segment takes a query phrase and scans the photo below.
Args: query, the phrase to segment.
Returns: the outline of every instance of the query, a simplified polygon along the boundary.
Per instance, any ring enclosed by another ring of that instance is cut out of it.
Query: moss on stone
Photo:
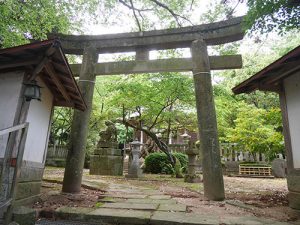
[[[105,204],[102,202],[97,202],[95,205],[96,208],[100,208]]]

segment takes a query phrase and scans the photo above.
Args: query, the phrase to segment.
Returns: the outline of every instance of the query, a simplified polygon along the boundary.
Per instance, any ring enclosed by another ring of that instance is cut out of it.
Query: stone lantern
[[[191,137],[187,132],[186,130],[185,130],[184,134],[180,135],[182,137],[185,144],[189,144],[188,143]]]
[[[132,149],[132,159],[129,167],[128,174],[127,176],[126,174],[126,178],[139,178],[143,176],[142,171],[140,167],[139,157],[140,155],[140,147],[142,144],[137,140],[136,140],[131,143]]]
[[[186,130],[185,133],[182,135],[180,136],[183,138],[184,142],[187,146],[187,148],[185,152],[188,156],[188,172],[185,176],[184,181],[190,183],[197,183],[201,182],[201,178],[200,176],[196,174],[196,169],[197,165],[196,158],[199,153],[198,150],[199,149],[193,148],[193,145],[189,143],[190,141],[191,136],[187,134]]]
[[[179,135],[182,137],[184,145],[184,151],[186,151],[188,149],[189,141],[191,137],[187,132],[186,129],[184,133],[185,134]]]
[[[199,154],[198,149],[194,148],[193,149],[191,145],[186,152],[186,153],[188,156],[188,169],[187,173],[184,178],[184,181],[190,183],[200,183],[202,180],[200,175],[196,174],[196,167],[200,165],[197,164],[196,158],[198,154]]]

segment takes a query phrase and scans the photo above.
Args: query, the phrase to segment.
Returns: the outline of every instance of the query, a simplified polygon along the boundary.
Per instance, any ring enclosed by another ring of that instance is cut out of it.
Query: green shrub
[[[181,165],[181,169],[184,174],[187,170],[188,162],[188,156],[186,154],[180,153],[174,153],[174,156],[180,161]]]
[[[156,174],[161,173],[169,174],[173,174],[175,173],[174,169],[169,161],[169,160],[166,154],[165,153],[161,153],[157,152],[156,153],[152,153],[147,156],[145,160],[145,172]],[[188,159],[186,154],[180,153],[173,153],[174,156],[180,161],[181,165],[182,172],[186,172],[185,171],[187,167]]]

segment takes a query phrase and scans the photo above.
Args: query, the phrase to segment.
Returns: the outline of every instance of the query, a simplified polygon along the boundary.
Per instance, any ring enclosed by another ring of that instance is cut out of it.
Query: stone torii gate
[[[88,123],[90,116],[96,75],[129,74],[139,73],[192,71],[194,80],[198,123],[200,140],[200,147],[203,154],[203,170],[204,194],[210,200],[223,200],[225,196],[220,156],[216,117],[211,77],[210,70],[234,69],[242,67],[242,57],[238,55],[208,56],[207,49],[207,45],[217,45],[231,42],[243,39],[244,32],[241,25],[242,17],[238,17],[233,19],[225,21],[195,26],[172,29],[117,34],[101,35],[94,36],[90,35],[67,35],[57,34],[49,36],[59,38],[65,53],[70,54],[83,55],[83,60],[81,65],[77,64],[71,66],[74,75],[79,77],[79,87],[82,91],[83,97],[89,109],[83,112],[75,110],[73,120],[71,135],[71,140],[72,146],[70,146],[64,178],[63,192],[68,192],[75,193],[80,191],[82,173],[88,128]],[[176,48],[191,48],[192,58],[163,59],[157,60],[149,60],[149,50],[175,49]],[[135,61],[101,63],[97,63],[99,54],[108,53],[130,52],[135,50],[136,54]]]

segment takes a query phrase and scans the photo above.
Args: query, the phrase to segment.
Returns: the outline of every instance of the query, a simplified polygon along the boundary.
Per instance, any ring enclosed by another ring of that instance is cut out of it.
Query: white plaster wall
[[[288,114],[289,126],[291,138],[292,151],[294,168],[296,169],[300,169],[300,72],[299,72],[294,75],[291,76],[284,80],[284,83],[286,98]]]
[[[8,73],[4,73],[0,74],[0,130],[3,129],[13,126],[14,119],[17,106],[22,85],[23,77],[24,72],[10,72]],[[0,158],[3,158],[4,156],[5,151],[7,143],[8,135],[3,135],[5,136],[0,136]]]
[[[52,108],[53,102],[53,96],[50,91],[43,82],[39,79],[37,79],[39,85],[42,86],[41,93],[42,91],[41,97],[41,101],[35,100],[31,100],[27,118],[27,122],[29,122],[29,126],[27,140],[25,146],[24,155],[23,160],[31,161],[33,162],[44,163],[44,156],[48,142],[48,134],[49,124],[51,117]]]

